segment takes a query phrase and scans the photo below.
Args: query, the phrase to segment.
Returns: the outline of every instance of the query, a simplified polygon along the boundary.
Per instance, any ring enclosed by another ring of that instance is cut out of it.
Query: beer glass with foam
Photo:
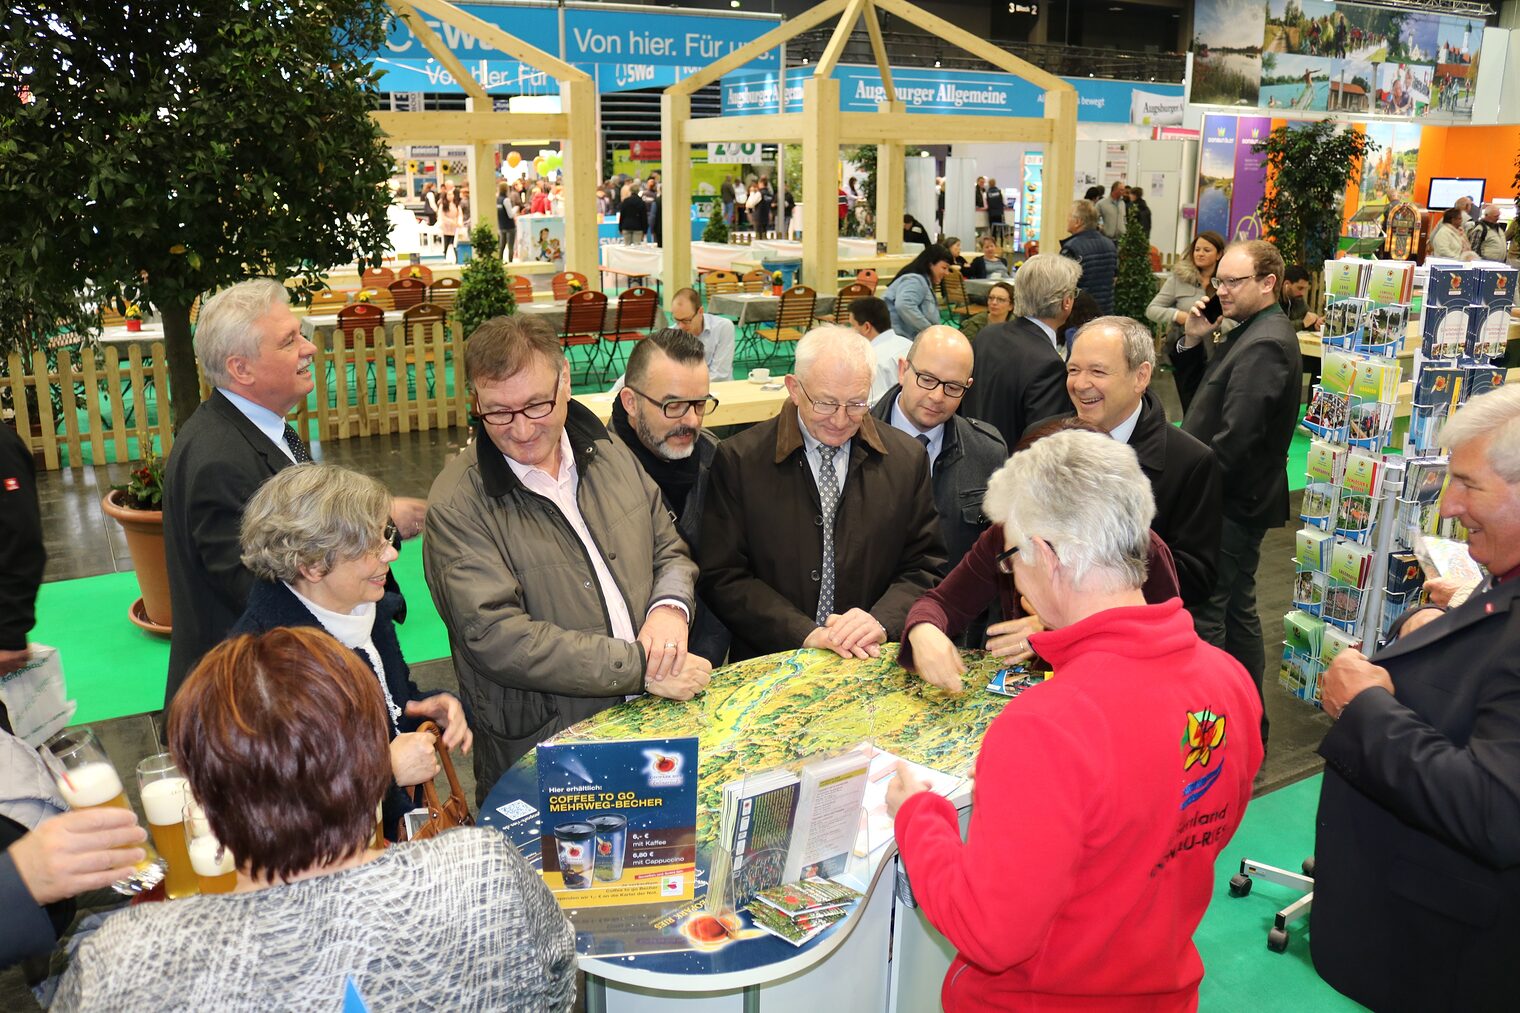
[[[200,893],[204,895],[230,893],[236,888],[235,862],[232,855],[213,834],[203,809],[193,799],[186,804],[184,815],[184,827],[190,863],[197,878]]]
[[[198,891],[197,881],[190,862],[183,825],[183,816],[188,794],[188,783],[168,753],[159,753],[144,759],[137,764],[137,774],[142,804],[156,848],[167,861],[166,893],[171,900],[195,895]]]
[[[54,776],[60,793],[72,809],[116,807],[130,810],[121,779],[92,731],[87,728],[72,728],[59,732],[46,741],[42,754]],[[167,867],[149,840],[140,845],[147,855],[133,875],[112,885],[117,892],[130,896],[151,890],[163,880]]]

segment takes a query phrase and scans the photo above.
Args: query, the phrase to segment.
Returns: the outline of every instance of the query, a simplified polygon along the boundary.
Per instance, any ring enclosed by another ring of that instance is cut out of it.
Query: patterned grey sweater
[[[349,977],[371,1011],[431,1009],[548,1011],[569,1009],[575,994],[576,959],[573,929],[542,881],[501,833],[484,827],[453,830],[433,840],[391,847],[378,858],[360,867],[251,893],[210,896],[132,907],[114,915],[79,949],[60,987],[52,1010],[271,1010],[340,1011]]]

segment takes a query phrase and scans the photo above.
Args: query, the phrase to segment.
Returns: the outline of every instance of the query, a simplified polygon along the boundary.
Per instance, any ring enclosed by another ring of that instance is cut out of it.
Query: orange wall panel
[[[1412,199],[1421,206],[1427,201],[1429,182],[1432,177],[1482,177],[1487,179],[1486,197],[1514,197],[1515,157],[1520,148],[1520,127],[1509,125],[1478,127],[1424,127],[1421,132],[1421,144]]]

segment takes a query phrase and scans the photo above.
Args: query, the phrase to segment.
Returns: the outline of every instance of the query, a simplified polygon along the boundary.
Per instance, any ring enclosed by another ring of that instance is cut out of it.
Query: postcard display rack
[[[1503,354],[1516,271],[1499,263],[1430,261],[1419,319],[1420,347],[1415,351],[1410,422],[1401,454],[1384,452],[1391,437],[1401,371],[1397,358],[1407,332],[1416,268],[1405,261],[1327,261],[1322,383],[1316,386],[1303,424],[1312,432],[1297,548],[1293,608],[1284,618],[1285,641],[1279,681],[1295,696],[1319,705],[1321,673],[1341,650],[1385,643],[1394,620],[1420,598],[1424,575],[1415,552],[1420,535],[1464,536],[1457,524],[1438,515],[1447,469],[1437,438],[1446,418],[1467,398],[1502,383],[1505,372],[1492,361]]]

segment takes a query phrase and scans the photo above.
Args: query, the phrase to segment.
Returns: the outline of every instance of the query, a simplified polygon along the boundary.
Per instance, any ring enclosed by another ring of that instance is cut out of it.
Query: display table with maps
[[[763,771],[865,744],[951,775],[956,785],[946,793],[967,823],[971,799],[970,773],[983,734],[1008,700],[983,690],[999,664],[981,652],[967,652],[966,692],[952,697],[896,665],[896,645],[886,645],[879,660],[845,660],[821,649],[786,652],[719,668],[706,691],[687,704],[646,696],[615,706],[559,734],[554,743],[695,736],[699,738],[696,895],[693,901],[570,910],[591,1010],[786,1010],[912,1011],[938,1008],[939,990],[954,951],[906,897],[905,879],[884,813],[862,814],[866,829],[848,873],[839,878],[867,894],[849,916],[799,947],[753,928],[749,914],[722,911],[729,930],[710,931],[717,923],[706,905],[708,873],[724,785]],[[535,755],[530,753],[503,776],[482,805],[480,823],[503,830],[535,868],[541,868],[539,796]]]

